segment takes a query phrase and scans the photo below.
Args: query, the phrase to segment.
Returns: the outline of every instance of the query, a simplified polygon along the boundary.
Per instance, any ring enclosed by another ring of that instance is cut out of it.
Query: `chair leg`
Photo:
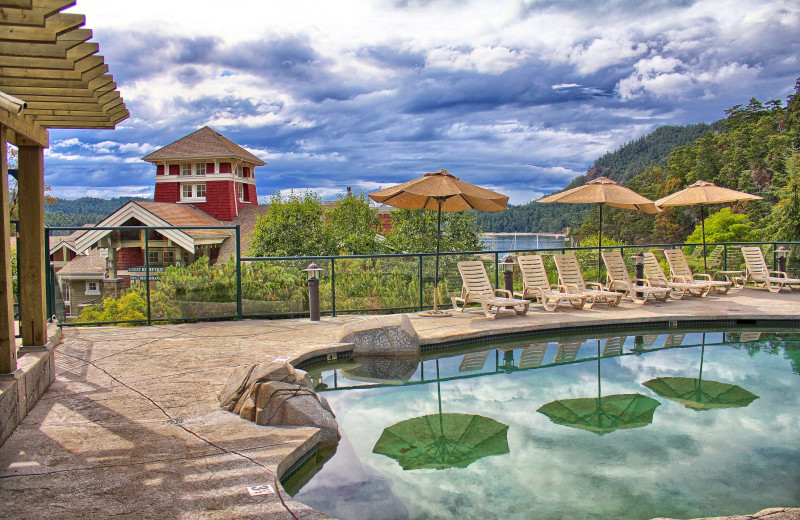
[[[542,297],[541,302],[546,311],[554,312],[557,308],[559,304],[559,299],[555,298],[556,299],[551,299],[546,297]]]
[[[494,306],[488,302],[482,301],[481,306],[486,317],[490,319],[496,319],[500,309],[500,307]]]
[[[458,297],[451,297],[451,301],[453,306],[453,310],[461,312],[463,313],[466,307],[466,301]],[[464,304],[461,308],[458,307],[457,302],[460,301]]]
[[[526,315],[529,309],[529,303],[526,303],[521,305],[513,307],[514,310],[517,315]]]

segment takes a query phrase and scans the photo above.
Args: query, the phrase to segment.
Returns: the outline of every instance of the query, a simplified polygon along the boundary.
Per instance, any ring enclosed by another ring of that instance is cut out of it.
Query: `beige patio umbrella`
[[[598,282],[600,282],[602,238],[602,210],[604,205],[642,211],[649,214],[654,214],[660,212],[652,201],[606,177],[599,177],[575,188],[539,199],[537,202],[546,203],[593,203],[598,204],[600,213],[599,218],[598,263]]]
[[[422,209],[437,210],[437,234],[434,291],[434,311],[427,315],[448,316],[448,312],[438,310],[438,281],[441,223],[441,212],[455,212],[468,210],[495,211],[506,209],[509,197],[463,181],[443,169],[432,173],[426,173],[423,177],[371,193],[369,197],[377,202],[404,209]]]
[[[704,207],[708,204],[714,204],[729,203],[741,201],[762,199],[762,197],[718,186],[707,181],[699,180],[684,189],[655,201],[656,206],[661,208],[670,207],[699,205],[701,212],[701,221],[703,244],[704,272],[707,272],[706,246],[704,222]]]

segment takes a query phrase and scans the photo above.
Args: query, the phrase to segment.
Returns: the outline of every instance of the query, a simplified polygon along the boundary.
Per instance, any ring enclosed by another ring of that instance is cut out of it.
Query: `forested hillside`
[[[669,155],[676,147],[691,143],[708,132],[720,127],[719,122],[712,125],[702,123],[686,126],[674,125],[661,127],[637,140],[627,143],[614,152],[610,152],[597,159],[587,173],[574,179],[565,189],[574,187],[599,176],[605,176],[623,183],[629,179],[644,172],[650,165],[665,164]],[[478,213],[478,221],[485,232],[550,232],[561,231],[568,227],[579,226],[588,215],[590,207],[577,205],[545,204],[531,202],[524,205],[512,207],[505,211],[493,213]]]
[[[82,226],[86,224],[96,224],[131,200],[139,200],[143,201],[152,200],[151,198],[127,197],[118,197],[110,199],[103,199],[91,197],[82,197],[74,200],[55,198],[56,204],[45,206],[45,224],[51,226]]]
[[[784,105],[779,99],[764,103],[754,98],[746,105],[737,105],[726,111],[726,118],[720,122],[722,133],[709,132],[692,143],[677,147],[669,155],[666,165],[652,165],[625,184],[653,201],[675,192],[700,179],[725,187],[759,195],[763,200],[732,205],[733,212],[746,215],[757,236],[764,240],[800,240],[800,79],[797,79],[794,92]],[[628,242],[650,243],[683,241],[699,223],[697,207],[670,208],[655,217],[636,212],[611,208],[604,216],[604,227],[612,238]],[[597,228],[597,213],[595,209],[577,232],[578,237],[594,234]],[[712,214],[726,205],[708,206],[707,213]]]

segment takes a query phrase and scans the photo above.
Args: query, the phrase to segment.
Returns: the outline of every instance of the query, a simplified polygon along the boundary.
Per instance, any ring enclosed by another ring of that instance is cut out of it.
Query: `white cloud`
[[[435,67],[453,70],[473,70],[481,73],[494,74],[499,74],[520,65],[527,56],[523,53],[502,46],[498,47],[479,47],[468,52],[447,48],[436,48],[429,51],[425,62],[428,67]]]
[[[570,54],[570,61],[576,65],[579,73],[584,74],[590,74],[609,66],[623,63],[630,58],[644,54],[648,49],[645,43],[636,43],[627,39],[618,40],[605,38],[594,39],[589,45],[582,44],[577,46]]]

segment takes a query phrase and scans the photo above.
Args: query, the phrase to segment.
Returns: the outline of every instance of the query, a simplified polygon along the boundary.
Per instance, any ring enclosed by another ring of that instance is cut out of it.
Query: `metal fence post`
[[[332,312],[332,317],[336,317],[336,287],[335,264],[335,258],[331,257],[331,290]]]
[[[728,269],[728,245],[724,243],[723,248],[723,270],[727,271]]]
[[[145,238],[145,274],[146,290],[147,312],[147,324],[152,326],[151,305],[150,276],[149,247],[149,227],[144,228]]]
[[[418,260],[419,260],[418,264],[419,300],[419,311],[421,312],[423,309],[423,254],[418,254]]]
[[[240,235],[240,226],[237,224],[235,228],[235,244],[236,266],[236,294],[237,316],[237,320],[242,320],[242,290],[241,267]]]
[[[773,248],[773,256],[772,254],[773,260],[773,270],[777,270],[777,245],[778,244],[774,243],[772,244]]]
[[[494,257],[495,269],[495,281],[494,286],[499,289],[499,254],[500,253],[496,252],[494,253],[495,259]]]

